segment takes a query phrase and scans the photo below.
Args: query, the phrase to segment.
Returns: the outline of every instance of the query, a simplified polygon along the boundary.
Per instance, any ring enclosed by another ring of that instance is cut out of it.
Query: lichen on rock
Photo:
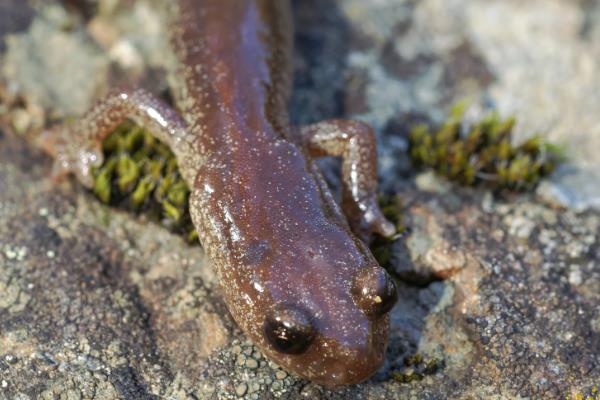
[[[598,136],[594,120],[598,102],[597,56],[600,40],[595,2],[500,2],[423,0],[419,1],[308,0],[294,3],[296,34],[295,85],[291,114],[297,123],[347,115],[371,122],[378,131],[383,202],[404,230],[378,255],[397,279],[400,300],[390,316],[392,330],[384,365],[368,382],[335,390],[303,381],[274,366],[250,344],[229,316],[213,268],[200,247],[191,245],[144,213],[129,213],[103,204],[72,180],[58,184],[50,180],[50,161],[12,130],[27,131],[59,116],[79,113],[95,95],[130,77],[160,95],[166,81],[161,70],[164,39],[153,37],[159,16],[146,0],[110,8],[110,17],[95,15],[88,1],[72,1],[70,12],[55,2],[50,17],[40,2],[8,2],[24,13],[10,29],[0,29],[6,46],[0,46],[0,97],[15,100],[1,104],[0,161],[0,398],[177,399],[519,398],[583,398],[596,395],[599,380],[600,286],[600,215],[587,207],[599,186],[595,174],[581,175],[581,167],[593,171],[598,161],[593,152]],[[489,109],[517,117],[516,136],[539,130],[547,140],[563,144],[578,179],[549,177],[562,191],[567,209],[527,192],[495,196],[484,188],[461,187],[427,174],[416,175],[408,161],[408,133],[416,121],[439,127],[455,99],[468,98],[481,113]],[[112,182],[129,192],[137,168],[122,160],[123,177]],[[137,23],[144,14],[150,24]],[[86,5],[83,18],[76,8]]]

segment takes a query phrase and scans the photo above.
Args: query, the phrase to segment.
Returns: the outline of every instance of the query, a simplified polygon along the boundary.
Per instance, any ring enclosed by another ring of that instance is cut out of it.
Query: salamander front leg
[[[368,125],[359,121],[345,120],[330,120],[298,128],[303,143],[313,156],[339,156],[343,158],[342,171],[342,207],[355,233],[367,242],[373,232],[385,237],[391,237],[396,231],[394,225],[385,218],[377,203],[377,170],[376,139],[372,128]]]
[[[55,158],[53,173],[54,178],[60,178],[70,173],[74,173],[83,184],[88,187],[93,186],[94,180],[90,169],[101,165],[103,161],[102,146],[102,140],[126,119],[132,120],[137,124],[146,128],[156,137],[171,148],[179,160],[184,155],[187,144],[185,140],[186,130],[186,124],[176,112],[163,102],[144,90],[139,89],[133,90],[124,89],[114,92],[99,102],[81,118],[71,125],[61,125],[44,132],[40,137],[39,142],[43,149]]]

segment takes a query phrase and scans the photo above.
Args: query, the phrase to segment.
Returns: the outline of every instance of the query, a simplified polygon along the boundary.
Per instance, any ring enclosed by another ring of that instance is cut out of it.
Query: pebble
[[[317,385],[311,383],[304,386],[300,394],[303,398],[310,399],[316,399],[320,398],[321,393]]]
[[[5,256],[10,260],[16,258],[17,254],[11,247],[6,247],[4,251]]]
[[[259,391],[260,389],[260,384],[256,383],[258,382],[254,382],[250,384],[248,391],[248,393],[255,393]]]
[[[482,199],[481,203],[481,207],[484,212],[488,213],[492,213],[494,210],[494,201],[492,192],[488,191],[486,191]]]
[[[235,390],[237,395],[240,397],[246,394],[248,387],[246,383],[240,383],[240,384],[236,386]]]
[[[415,183],[418,189],[427,192],[433,193],[444,194],[448,192],[451,188],[451,184],[447,181],[445,179],[441,178],[432,171],[428,171],[418,174],[415,179]]]
[[[281,371],[277,371],[275,375],[278,380],[282,380],[286,378],[287,377],[287,373],[285,371],[279,370]]]
[[[15,356],[11,354],[7,354],[5,357],[5,361],[9,364],[15,364],[18,360],[19,359]]]
[[[255,369],[258,368],[258,362],[254,359],[250,358],[246,360],[245,365],[247,367],[251,369]]]
[[[517,237],[522,239],[526,239],[530,237],[532,232],[535,228],[535,222],[529,219],[522,216],[515,216],[504,221],[509,225],[509,230],[510,234]]]
[[[583,280],[581,274],[581,272],[578,265],[571,265],[569,274],[568,279],[570,284],[576,286],[582,285],[581,284]]]
[[[26,110],[22,109],[18,109],[13,112],[12,119],[12,124],[14,129],[16,133],[21,134],[25,134],[31,126],[32,122],[32,116]]]
[[[5,246],[4,251],[5,256],[10,260],[15,259],[18,261],[23,261],[27,255],[28,251],[27,247],[23,246],[19,247]]]

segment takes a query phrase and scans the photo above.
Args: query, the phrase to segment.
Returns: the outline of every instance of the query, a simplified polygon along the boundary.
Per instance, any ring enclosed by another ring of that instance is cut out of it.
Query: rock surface
[[[137,82],[160,94],[165,92],[160,19],[150,3],[102,1],[96,13],[93,1],[69,1],[71,12],[56,3],[9,0],[0,6],[1,119],[5,125],[0,137],[0,399],[236,399],[331,399],[560,398],[597,393],[600,377],[600,213],[585,208],[598,202],[599,175],[578,173],[599,170],[600,124],[597,119],[600,81],[595,74],[600,54],[599,3],[595,1],[437,0],[406,1],[308,0],[295,2],[297,52],[292,117],[298,123],[336,116],[356,116],[375,124],[380,136],[382,182],[386,191],[401,195],[406,233],[392,244],[391,270],[397,275],[400,299],[392,314],[392,334],[384,367],[370,381],[347,388],[329,389],[297,379],[266,360],[229,317],[210,263],[199,246],[193,246],[146,219],[103,206],[73,181],[57,185],[49,179],[50,161],[23,138],[48,120],[79,112],[98,94],[119,81]],[[550,204],[531,194],[496,197],[482,190],[459,188],[425,175],[414,176],[406,160],[404,134],[415,121],[440,121],[453,100],[471,98],[473,117],[490,107],[519,118],[522,135],[538,129],[568,149],[573,181],[559,174],[540,191]],[[5,23],[5,8],[16,17]],[[557,208],[556,202],[575,208]]]

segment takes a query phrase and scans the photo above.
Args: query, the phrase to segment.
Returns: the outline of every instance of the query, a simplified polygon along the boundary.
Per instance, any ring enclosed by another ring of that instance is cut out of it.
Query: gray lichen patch
[[[4,78],[11,83],[11,89],[19,93],[42,108],[57,111],[63,116],[82,113],[87,107],[99,86],[106,79],[108,71],[108,59],[89,39],[81,29],[71,28],[72,23],[64,10],[56,5],[50,5],[43,10],[45,14],[37,16],[31,24],[27,32],[7,37],[7,48],[1,70]],[[71,55],[66,63],[65,54]],[[49,81],[46,77],[53,77]]]
[[[22,312],[30,301],[31,296],[16,283],[8,283],[0,282],[0,291],[3,295],[0,301],[0,309],[4,309],[12,314]]]
[[[164,373],[153,368],[158,362],[151,329],[146,321],[147,312],[125,278],[128,268],[115,246],[104,247],[112,240],[80,223],[73,235],[87,240],[76,241],[69,237],[62,237],[48,225],[48,217],[42,217],[36,211],[42,203],[56,219],[73,218],[59,197],[50,195],[42,187],[32,184],[33,191],[22,192],[20,186],[10,186],[3,193],[3,201],[16,193],[21,193],[21,205],[11,216],[4,216],[0,229],[0,237],[19,245],[6,245],[1,256],[0,309],[0,354],[4,360],[17,360],[13,362],[0,362],[1,375],[7,383],[3,396],[15,399],[19,394],[33,396],[69,396],[80,392],[83,398],[92,398],[103,393],[108,399],[135,386],[138,391],[149,392],[144,381],[150,377],[158,381]],[[17,158],[29,156],[18,146],[9,148],[2,146],[2,159],[7,162],[10,153],[19,149]],[[134,364],[137,371],[129,377],[115,376],[114,371],[124,367],[131,369]],[[8,172],[14,174],[23,180],[25,170],[1,168],[0,173],[2,181]],[[53,258],[46,257],[49,250],[55,253]],[[114,328],[127,325],[126,331]]]
[[[211,358],[209,366],[203,375],[205,384],[196,393],[200,399],[213,397],[221,399],[233,399],[240,398],[254,400],[265,398],[285,398],[296,391],[302,385],[302,381],[286,373],[278,367],[264,358],[264,357],[253,344],[245,339],[235,339],[224,349],[215,356]]]
[[[348,388],[330,389],[303,381],[270,364],[243,335],[228,315],[212,267],[200,250],[143,217],[105,207],[72,182],[56,184],[49,179],[50,161],[7,133],[0,132],[0,360],[0,398],[173,399],[307,399],[468,398],[553,398],[591,394],[599,381],[600,293],[599,213],[574,211],[541,204],[529,194],[503,198],[430,179],[417,180],[417,188],[401,159],[407,144],[401,135],[413,121],[441,122],[454,95],[466,96],[524,121],[523,132],[541,129],[557,142],[575,132],[582,154],[571,157],[595,165],[590,155],[597,140],[594,110],[598,95],[593,58],[598,50],[598,23],[587,15],[590,2],[496,2],[423,0],[418,2],[343,0],[296,1],[297,37],[296,87],[292,113],[299,122],[352,114],[373,122],[380,130],[382,182],[387,189],[400,189],[405,234],[392,243],[391,266],[397,273],[400,301],[391,314],[392,332],[384,366],[371,380]],[[106,56],[77,29],[63,31],[41,16],[43,26],[24,25],[14,37],[23,48],[11,47],[11,63],[23,62],[23,75],[14,75],[28,100],[56,94],[58,107],[86,107],[94,87],[70,68],[85,70],[107,86],[103,64]],[[67,45],[60,49],[66,76],[53,83],[52,59],[43,46],[46,32],[49,40],[65,40]],[[117,64],[128,55],[147,55],[136,47],[138,41],[117,38],[104,49],[115,52]],[[422,372],[412,361],[416,356],[441,362],[435,371],[409,383],[392,379],[395,373],[413,376]],[[569,188],[568,195],[600,187],[592,173]],[[162,89],[162,78],[146,70],[143,75]],[[501,14],[508,27],[489,22]],[[421,278],[417,285],[405,282],[410,274]],[[42,52],[41,58],[23,56],[33,50]],[[548,78],[559,71],[567,80]],[[64,89],[46,89],[50,82]],[[67,49],[79,56],[65,56]]]

